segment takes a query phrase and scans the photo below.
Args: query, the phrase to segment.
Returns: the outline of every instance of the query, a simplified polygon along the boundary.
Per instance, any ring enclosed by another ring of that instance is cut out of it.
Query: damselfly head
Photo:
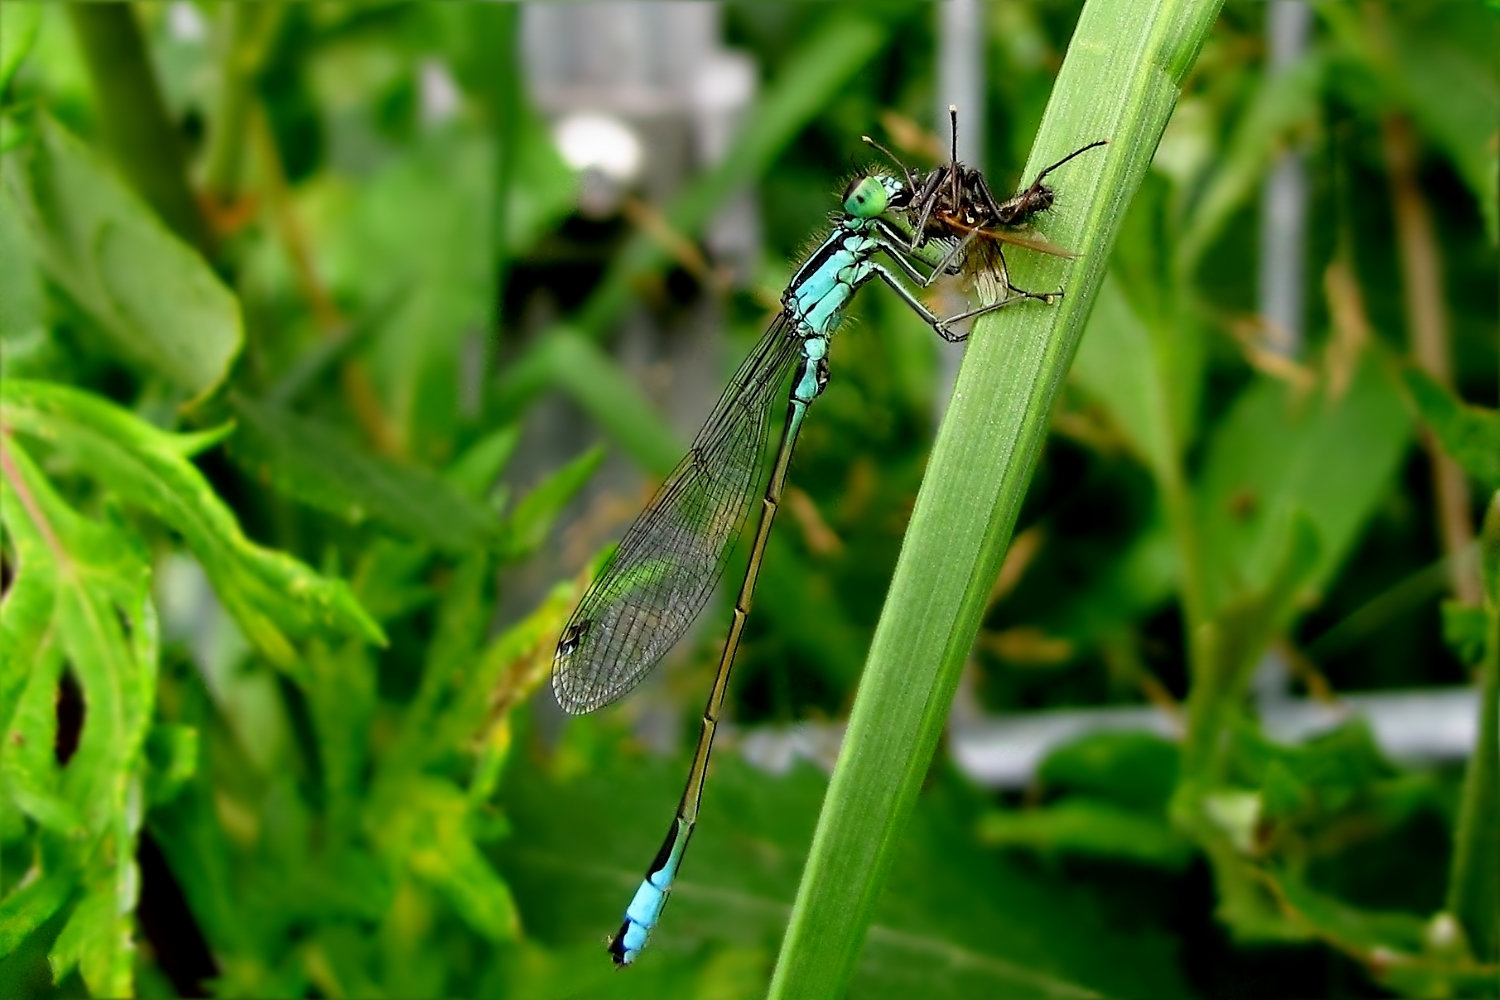
[[[873,173],[854,178],[846,188],[842,200],[844,209],[849,215],[862,219],[873,219],[893,207],[899,207],[895,202],[908,190],[901,181],[884,174]]]

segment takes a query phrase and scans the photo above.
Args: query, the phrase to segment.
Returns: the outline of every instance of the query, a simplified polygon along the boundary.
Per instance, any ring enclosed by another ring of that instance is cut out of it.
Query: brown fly
[[[1010,284],[1002,246],[1007,244],[1055,256],[1075,256],[1026,228],[1034,216],[1051,208],[1056,198],[1054,189],[1044,181],[1049,174],[1081,153],[1108,144],[1106,139],[1088,144],[1041,171],[1029,187],[1002,203],[994,197],[982,172],[957,161],[957,108],[950,105],[953,138],[949,162],[918,177],[889,151],[868,137],[864,140],[893,159],[906,175],[908,196],[895,206],[904,212],[912,233],[911,246],[914,250],[932,241],[951,243],[951,248],[938,269],[952,271],[954,263],[970,282],[995,280],[1003,294],[1024,296],[1050,302],[1063,293],[1033,293]]]

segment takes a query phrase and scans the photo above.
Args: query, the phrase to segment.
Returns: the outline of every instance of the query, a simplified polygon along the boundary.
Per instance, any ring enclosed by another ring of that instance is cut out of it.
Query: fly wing
[[[1052,244],[1033,232],[1023,230],[1019,231],[996,227],[958,229],[952,226],[956,230],[973,235],[961,259],[961,270],[965,287],[977,294],[981,302],[987,304],[998,302],[1016,290],[1011,286],[1003,249],[1003,245],[1011,245],[1056,256],[1072,258],[1076,255]]]
[[[763,454],[771,404],[801,351],[795,323],[783,312],[773,323],[737,371],[692,446],[624,536],[612,561],[587,590],[564,632],[554,657],[553,690],[562,707],[574,715],[590,712],[622,697],[675,645],[704,607],[719,579],[760,485]]]
[[[996,227],[981,230],[981,237],[1002,243],[1019,247],[1054,256],[1073,258],[1078,255],[1048,241],[1034,232]]]

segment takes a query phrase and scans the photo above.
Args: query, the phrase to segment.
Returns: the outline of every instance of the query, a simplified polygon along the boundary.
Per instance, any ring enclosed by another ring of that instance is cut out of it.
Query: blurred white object
[[[1381,750],[1397,763],[1420,766],[1462,761],[1471,754],[1477,738],[1478,694],[1474,688],[1455,688],[1352,694],[1332,704],[1299,699],[1280,700],[1261,717],[1266,735],[1279,742],[1296,744],[1334,728],[1356,715],[1365,718]],[[1002,716],[991,716],[950,726],[949,748],[958,767],[975,783],[990,788],[1014,789],[1028,787],[1043,760],[1056,749],[1092,733],[1106,731],[1144,732],[1175,740],[1181,735],[1177,721],[1162,711],[1144,706],[1044,711]],[[805,723],[788,728],[741,731],[738,740],[742,755],[753,764],[772,773],[784,773],[796,759],[806,759],[830,772],[845,730],[842,724]]]
[[[641,140],[635,131],[621,120],[611,115],[592,112],[579,112],[559,119],[553,129],[554,141],[565,162],[580,174],[579,208],[584,215],[597,218],[610,215],[617,209],[623,195],[640,180],[644,156]]]
[[[460,90],[447,65],[436,57],[421,60],[418,73],[418,86],[420,117],[424,126],[432,128],[450,119],[458,112],[461,99]]]
[[[1304,159],[1300,150],[1293,148],[1282,150],[1272,165],[1262,190],[1257,308],[1270,328],[1271,337],[1267,346],[1287,357],[1298,358],[1303,353],[1304,291],[1306,280],[1305,249],[1309,194],[1309,187]],[[1301,0],[1275,0],[1267,6],[1267,75],[1280,75],[1305,55],[1313,25],[1311,5]]]
[[[635,132],[617,118],[606,114],[585,112],[569,115],[559,120],[554,129],[554,140],[565,161],[577,171],[597,170],[615,182],[625,184],[633,183],[639,176],[643,158],[641,143]]]
[[[208,37],[208,25],[202,13],[191,3],[184,0],[179,0],[168,5],[167,14],[168,29],[173,38],[184,43],[200,43]]]
[[[1452,688],[1348,695],[1331,704],[1301,699],[1279,699],[1261,713],[1265,735],[1279,742],[1295,744],[1333,729],[1355,715],[1365,718],[1383,752],[1397,762],[1416,766],[1463,760],[1471,753],[1477,738],[1478,695],[1474,688]],[[1055,749],[1090,733],[1107,730],[1145,731],[1173,739],[1178,736],[1174,720],[1152,707],[1037,712],[1005,717],[995,717],[953,729],[950,744],[958,766],[976,782],[989,787],[1016,788],[1029,784],[1039,764]]]

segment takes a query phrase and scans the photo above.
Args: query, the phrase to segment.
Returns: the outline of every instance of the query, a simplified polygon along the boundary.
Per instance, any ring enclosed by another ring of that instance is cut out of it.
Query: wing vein
[[[785,311],[777,317],[738,369],[686,454],[624,535],[613,559],[585,593],[573,615],[554,659],[553,688],[560,704],[571,713],[586,713],[616,700],[632,689],[684,634],[706,604],[721,575],[763,479],[763,456],[772,402],[801,351],[796,321]]]

